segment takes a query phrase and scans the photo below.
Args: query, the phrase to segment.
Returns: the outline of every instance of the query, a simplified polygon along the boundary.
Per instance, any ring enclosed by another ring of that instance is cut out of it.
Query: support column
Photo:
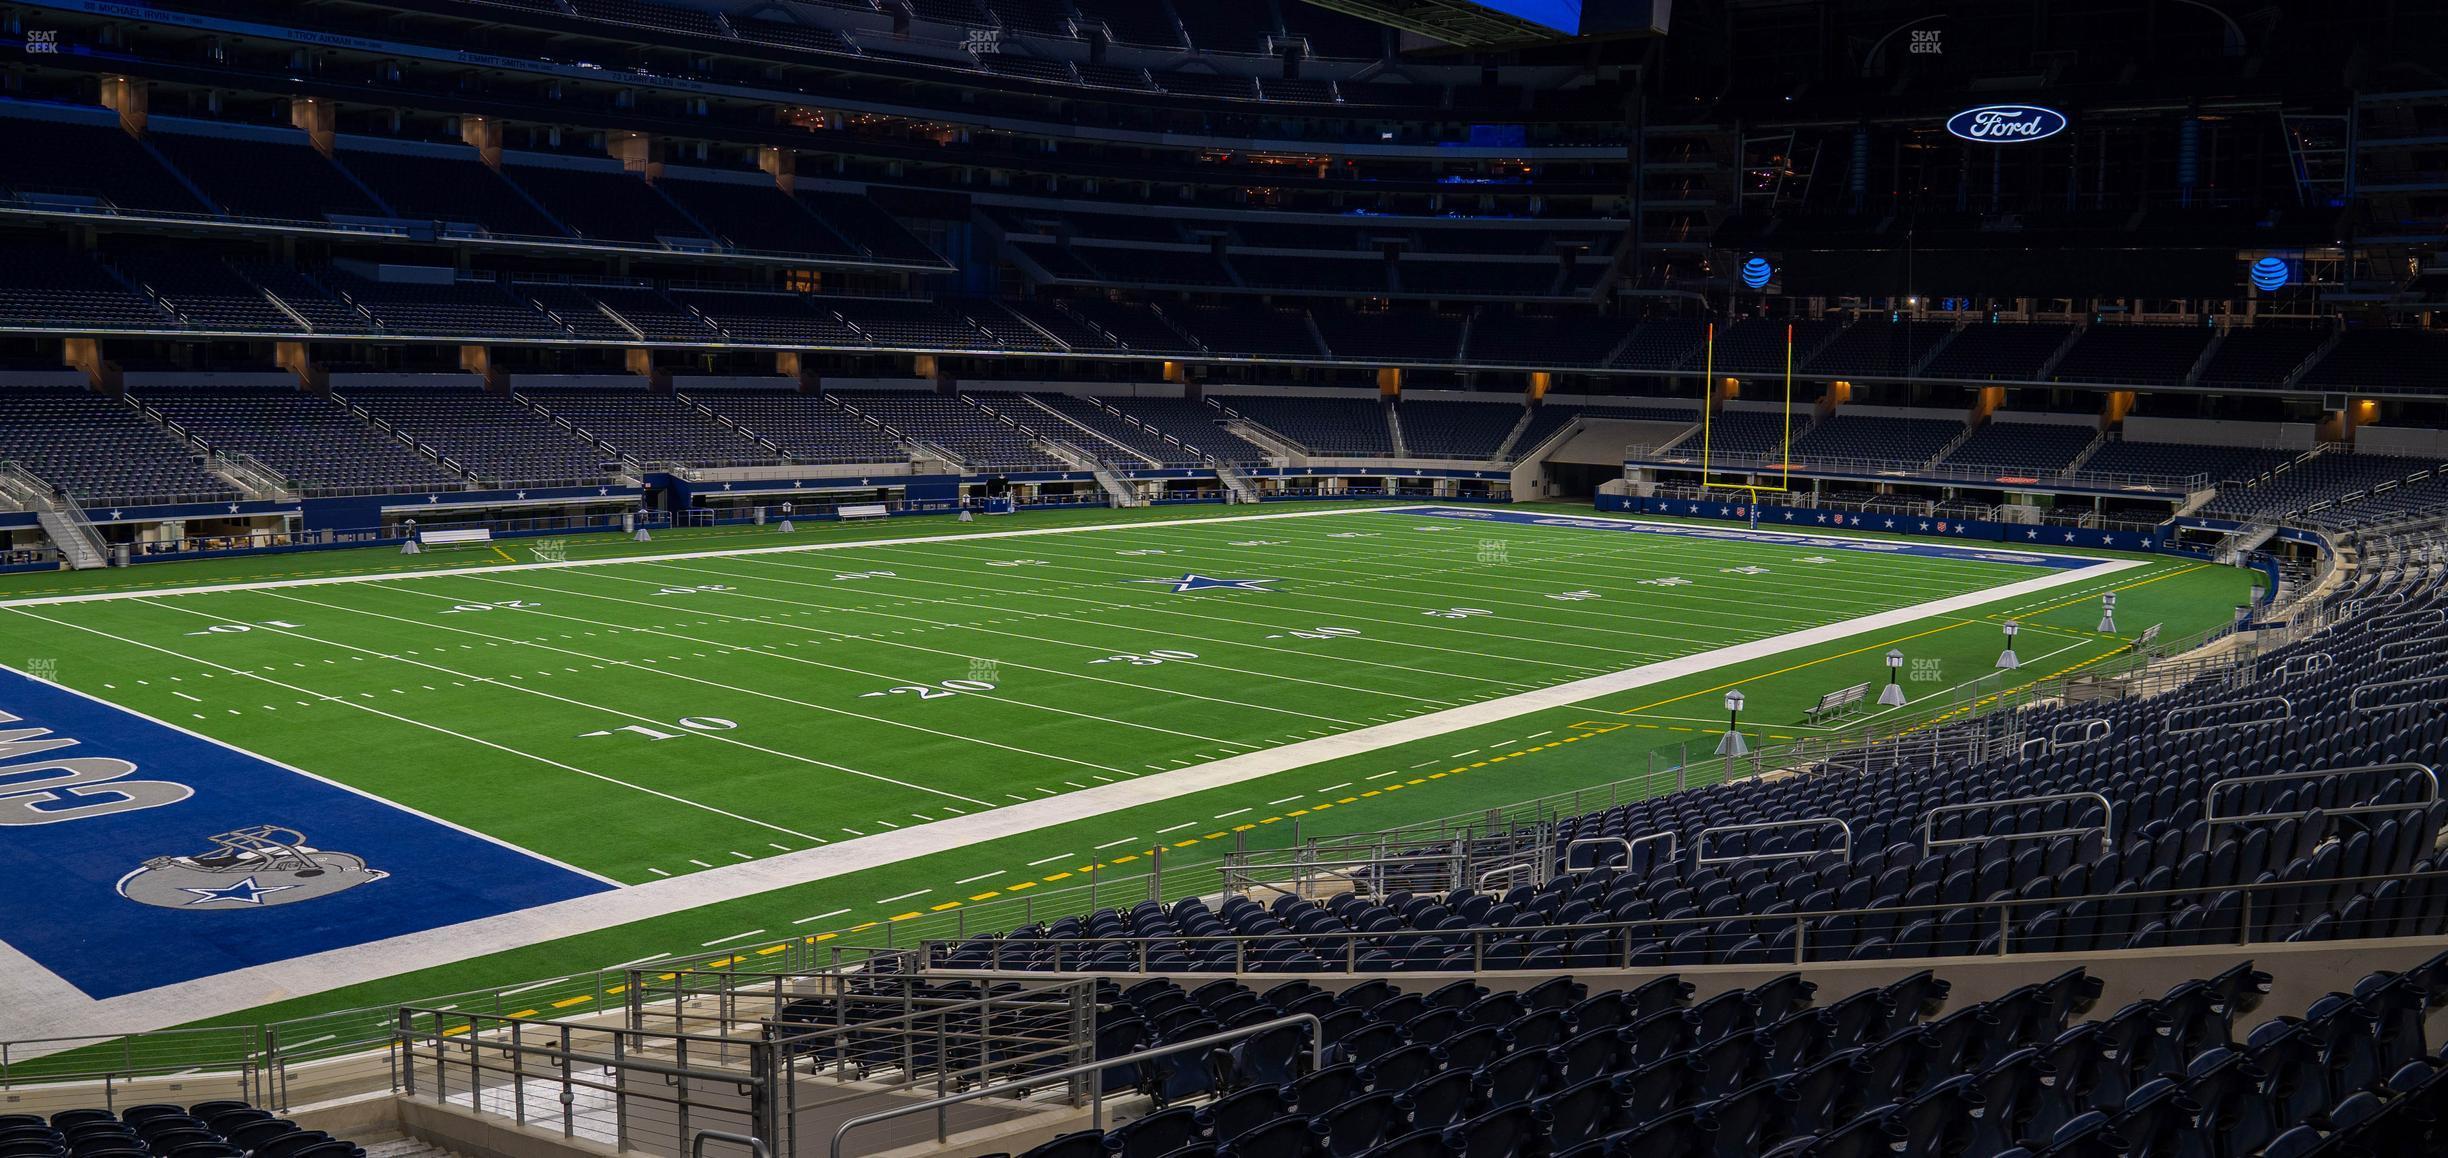
[[[462,369],[478,376],[483,381],[487,391],[493,393],[504,393],[508,390],[507,374],[494,365],[489,346],[471,344],[459,346],[459,363]]]
[[[652,139],[641,133],[626,132],[608,137],[607,153],[621,162],[625,171],[639,175],[651,184],[660,177],[661,164],[653,160]]]
[[[1969,422],[1977,424],[1984,421],[2001,408],[2005,399],[2005,388],[2000,386],[1989,386],[1978,389],[1969,418]]]
[[[1529,374],[1529,379],[1525,397],[1526,401],[1533,403],[1541,402],[1552,387],[1552,373],[1547,371],[1534,371]]]
[[[502,151],[502,131],[500,122],[482,117],[468,117],[460,121],[460,136],[462,141],[476,149],[483,164],[496,170],[500,170]]]
[[[807,355],[797,351],[780,351],[775,356],[777,374],[795,380],[800,391],[808,393],[820,393],[822,388],[821,376],[811,364]]]
[[[146,131],[149,108],[149,83],[124,76],[105,77],[101,85],[101,103],[118,114],[120,127],[131,136],[142,137]]]
[[[1376,372],[1377,383],[1382,399],[1391,400],[1397,398],[1401,392],[1403,375],[1402,369],[1398,367],[1381,367]]]
[[[73,337],[65,340],[63,348],[63,364],[80,371],[86,376],[88,387],[115,396],[124,392],[120,368],[106,358],[98,338]]]
[[[775,178],[777,184],[785,193],[794,191],[796,150],[775,146],[764,146],[759,149],[759,169]]]
[[[283,341],[276,344],[276,365],[298,377],[300,390],[320,394],[329,393],[328,372],[314,362],[309,345],[302,341]]]
[[[329,102],[317,98],[292,98],[290,109],[290,123],[305,132],[315,149],[327,157],[333,155],[336,126],[336,107]]]
[[[2100,428],[2105,431],[2118,427],[2133,408],[2136,396],[2134,390],[2109,391],[2104,397]]]
[[[667,393],[672,389],[669,371],[655,365],[652,349],[646,348],[631,348],[624,351],[625,366],[630,373],[646,378],[652,390],[659,393]]]
[[[1184,384],[1188,383],[1188,368],[1186,363],[1170,360],[1161,363],[1162,380],[1167,383]]]

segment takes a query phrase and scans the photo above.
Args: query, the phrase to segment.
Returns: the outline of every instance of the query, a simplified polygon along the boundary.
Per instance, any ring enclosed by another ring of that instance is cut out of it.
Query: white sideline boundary
[[[0,599],[0,607],[40,606],[375,582],[398,582],[427,578],[569,569],[773,554],[817,552],[923,544],[1075,534],[1124,532],[1138,529],[1223,524],[1369,513],[1397,513],[1423,509],[1416,504],[1373,505],[1249,515],[1134,521],[831,542],[721,548],[681,552],[631,554],[591,559],[395,571],[146,589]]]
[[[2104,560],[2099,564],[1726,647],[1349,732],[906,828],[411,934],[272,963],[99,1001],[85,997],[23,955],[0,942],[0,1039],[132,1034],[250,1009],[276,1002],[841,876],[977,842],[1012,836],[1389,747],[1950,613],[2083,583],[2147,565],[2139,560]],[[1064,533],[1071,527],[1001,534]]]

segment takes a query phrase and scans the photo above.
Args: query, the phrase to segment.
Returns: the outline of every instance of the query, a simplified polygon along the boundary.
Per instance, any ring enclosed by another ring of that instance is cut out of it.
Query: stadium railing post
[[[1794,962],[1798,967],[1807,963],[1807,954],[1806,937],[1808,925],[1808,920],[1798,915],[1795,919],[1794,954]]]

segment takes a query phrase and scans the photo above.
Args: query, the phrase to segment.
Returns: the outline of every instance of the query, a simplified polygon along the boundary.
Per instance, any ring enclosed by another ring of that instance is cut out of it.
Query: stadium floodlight
[[[2104,634],[2112,634],[2117,630],[2114,620],[2114,615],[2117,602],[2117,593],[2110,591],[2102,595],[2103,614],[2097,630]]]
[[[1739,730],[1739,714],[1745,704],[1745,695],[1737,688],[1728,692],[1725,698],[1725,706],[1729,714],[1728,728],[1716,750],[1716,755],[1728,757],[1742,756],[1748,753],[1747,742]]]
[[[1889,682],[1877,701],[1883,706],[1896,707],[1903,706],[1906,702],[1905,694],[1901,690],[1899,680],[1901,670],[1904,665],[1905,657],[1900,649],[1891,648],[1885,655],[1886,664],[1889,671]]]
[[[2014,648],[2014,639],[2019,631],[2019,621],[2008,619],[2002,626],[2007,645],[1997,661],[1996,668],[2003,670],[2019,669],[2020,664]]]

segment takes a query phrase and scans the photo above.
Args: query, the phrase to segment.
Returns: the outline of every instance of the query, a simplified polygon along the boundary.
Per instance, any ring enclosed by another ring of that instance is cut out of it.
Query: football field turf
[[[1092,876],[1108,900],[1144,898],[1148,865],[1164,850],[1167,896],[1194,890],[1227,849],[1387,827],[1611,783],[1715,746],[1728,686],[1746,691],[1745,729],[1755,746],[1903,721],[1946,708],[1994,669],[2003,618],[2020,617],[2023,676],[2042,680],[2117,655],[2143,626],[2182,636],[2222,621],[2247,590],[2243,573],[2179,559],[2009,550],[1851,534],[1801,537],[1544,509],[1345,505],[956,526],[944,520],[587,546],[559,563],[508,553],[422,559],[406,574],[348,564],[176,575],[193,585],[0,592],[2,657],[16,731],[0,737],[0,851],[15,878],[58,881],[0,902],[12,990],[42,1016],[0,1034],[127,1030],[237,1013],[292,1015],[563,976],[639,961],[726,965],[785,943],[859,945],[1015,925],[1048,893],[1048,914],[1081,910]],[[147,861],[203,852],[214,835],[265,824],[363,861],[368,872],[315,882],[229,872],[195,883]],[[1909,708],[1811,726],[1803,712],[1826,691],[1885,680],[1888,647],[1908,654]],[[600,999],[593,980],[507,1001],[514,1014]],[[2094,632],[2101,592],[2122,591],[2123,636]]]

